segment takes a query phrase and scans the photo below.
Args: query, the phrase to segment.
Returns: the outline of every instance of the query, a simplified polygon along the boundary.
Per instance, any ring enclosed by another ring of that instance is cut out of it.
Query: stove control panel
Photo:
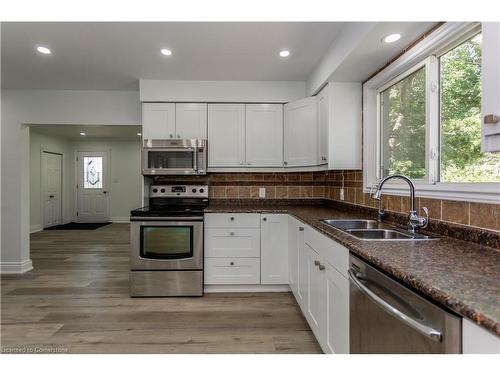
[[[176,198],[178,197],[183,198],[208,198],[208,185],[151,185],[150,188],[150,198],[170,198],[168,197]]]

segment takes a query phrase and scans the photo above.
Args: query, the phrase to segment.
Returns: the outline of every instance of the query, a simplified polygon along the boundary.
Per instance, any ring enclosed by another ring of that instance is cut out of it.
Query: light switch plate
[[[259,198],[265,198],[266,196],[266,189],[262,187],[263,188],[259,188]]]

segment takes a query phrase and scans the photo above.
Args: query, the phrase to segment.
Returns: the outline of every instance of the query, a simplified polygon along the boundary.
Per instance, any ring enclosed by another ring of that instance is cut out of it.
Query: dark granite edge
[[[368,216],[377,217],[377,209],[371,207],[355,205],[348,202],[343,202],[335,200],[322,198],[280,199],[216,199],[213,198],[209,201],[211,206],[221,205],[226,206],[231,205],[235,206],[235,211],[240,206],[255,206],[259,207],[272,206],[295,206],[318,205],[326,206],[334,208],[342,208],[354,212],[358,212]],[[431,219],[427,228],[421,232],[428,234],[448,237],[464,241],[473,242],[482,246],[489,247],[495,249],[500,249],[500,232],[498,232],[486,229],[446,222]],[[407,215],[395,212],[387,211],[387,215],[384,221],[405,227],[407,222]]]
[[[460,315],[469,319],[500,337],[500,323],[493,318],[489,317],[478,311],[473,307],[456,299],[452,298],[444,292],[428,284],[424,280],[408,276],[405,271],[382,262],[378,258],[366,253],[357,243],[352,242],[350,237],[339,230],[324,225],[317,221],[308,220],[293,212],[289,207],[312,206],[318,206],[324,204],[333,208],[344,208],[350,211],[355,211],[367,214],[364,207],[356,206],[334,201],[321,199],[313,200],[297,199],[301,204],[295,205],[289,200],[275,200],[278,201],[287,201],[287,203],[279,202],[277,206],[283,206],[283,209],[276,210],[276,206],[268,207],[273,205],[273,200],[261,200],[262,204],[254,204],[255,199],[247,199],[245,200],[235,199],[230,204],[230,200],[222,199],[218,202],[211,203],[206,213],[227,212],[253,212],[286,213],[311,226],[323,234],[333,239],[346,247],[354,254],[374,265],[438,303],[450,309]],[[242,207],[248,207],[252,201],[251,209],[246,208],[241,210]],[[485,250],[497,251],[495,249],[485,248]],[[305,203],[301,201],[310,201],[309,204]],[[370,211],[375,209],[366,208]],[[232,204],[232,208],[227,207]],[[323,203],[317,203],[318,200]]]

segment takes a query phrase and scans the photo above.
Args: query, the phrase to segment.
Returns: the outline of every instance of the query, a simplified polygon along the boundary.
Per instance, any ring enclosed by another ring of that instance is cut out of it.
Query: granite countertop
[[[371,218],[367,215],[341,207],[327,207],[319,205],[267,205],[263,204],[255,205],[237,204],[233,203],[224,203],[210,204],[205,212],[210,213],[232,212],[237,213],[286,213],[291,215],[347,247],[352,253],[374,265],[424,295],[482,326],[500,337],[500,250],[469,242],[441,236],[438,241],[365,241],[355,238],[325,224],[321,220],[340,218]]]

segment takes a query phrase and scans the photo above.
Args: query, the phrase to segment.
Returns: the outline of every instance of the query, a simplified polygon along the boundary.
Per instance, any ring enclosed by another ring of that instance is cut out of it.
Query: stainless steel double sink
[[[429,236],[418,233],[415,233],[402,229],[374,220],[366,219],[329,219],[322,221],[331,226],[357,238],[363,240],[373,241],[374,240],[384,241],[403,240],[435,240],[439,238],[435,237]]]

